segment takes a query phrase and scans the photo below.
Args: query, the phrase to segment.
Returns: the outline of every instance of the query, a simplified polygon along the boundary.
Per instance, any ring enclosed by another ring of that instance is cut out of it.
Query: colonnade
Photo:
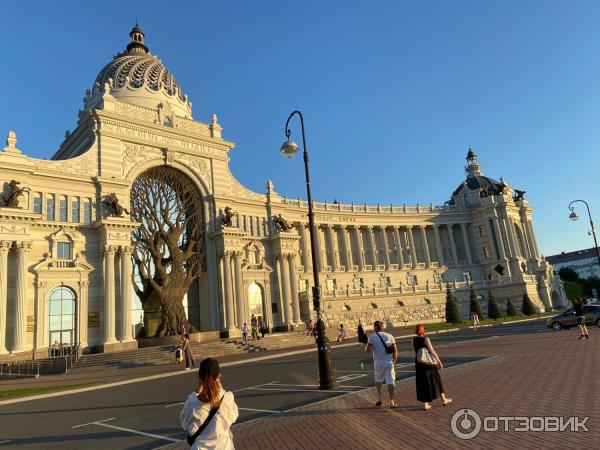
[[[104,249],[104,270],[103,274],[104,290],[104,318],[103,322],[104,330],[104,335],[103,344],[109,344],[117,342],[128,342],[133,340],[131,321],[131,292],[132,288],[131,279],[131,263],[133,248],[129,246],[106,245]],[[117,257],[119,261],[120,271],[120,284],[119,288],[121,301],[119,314],[120,316],[120,326],[117,341],[116,330],[116,288],[115,281],[116,277],[115,264]]]

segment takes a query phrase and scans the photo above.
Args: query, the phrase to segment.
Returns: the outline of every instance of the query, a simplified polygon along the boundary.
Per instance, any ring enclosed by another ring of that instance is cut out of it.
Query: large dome
[[[110,92],[113,97],[120,101],[148,108],[156,109],[161,102],[164,106],[169,105],[175,115],[184,117],[191,118],[191,104],[173,75],[155,55],[150,54],[144,42],[144,34],[137,24],[130,33],[131,41],[124,52],[117,54],[100,72],[95,81],[95,85],[101,88],[107,83],[111,84]]]

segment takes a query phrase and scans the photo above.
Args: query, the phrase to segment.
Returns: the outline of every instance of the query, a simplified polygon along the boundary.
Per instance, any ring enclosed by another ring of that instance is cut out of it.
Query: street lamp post
[[[289,127],[290,121],[294,115],[298,115],[301,123],[303,146],[303,155],[305,170],[306,183],[308,207],[309,231],[312,251],[311,254],[314,285],[312,289],[313,297],[313,307],[317,315],[317,321],[316,325],[317,331],[317,346],[319,365],[319,389],[333,389],[336,385],[331,355],[331,349],[327,338],[321,310],[321,294],[317,261],[317,256],[315,250],[317,248],[316,241],[317,237],[315,232],[313,202],[311,190],[311,185],[309,169],[309,160],[306,143],[303,114],[297,110],[291,113],[286,122],[285,129],[286,140],[282,145],[280,151],[283,156],[290,159],[294,157],[298,151],[299,147],[296,143],[290,140],[291,131]]]
[[[579,202],[584,203],[587,209],[589,219],[591,228],[591,232],[594,240],[594,247],[598,261],[600,267],[600,251],[598,247],[596,235],[594,226],[589,206],[587,202],[583,200],[574,200],[569,204],[569,208],[571,212],[569,216],[571,220],[575,221],[579,219],[579,214],[575,210],[574,203]]]

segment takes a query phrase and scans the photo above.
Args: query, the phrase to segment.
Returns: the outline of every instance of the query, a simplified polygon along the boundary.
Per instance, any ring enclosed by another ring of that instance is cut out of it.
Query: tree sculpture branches
[[[194,331],[186,317],[182,299],[203,270],[203,223],[201,198],[196,188],[190,180],[177,170],[164,166],[149,169],[138,176],[131,188],[131,218],[141,224],[133,233],[134,250],[133,259],[140,281],[133,284],[135,291],[143,305],[152,297],[157,297],[161,307],[161,322],[156,333],[157,336],[178,334],[184,331]]]

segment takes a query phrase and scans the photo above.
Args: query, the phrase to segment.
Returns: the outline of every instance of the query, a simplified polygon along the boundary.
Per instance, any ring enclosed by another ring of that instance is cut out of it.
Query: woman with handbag
[[[187,440],[191,450],[234,450],[233,438],[230,426],[238,419],[238,408],[235,402],[233,393],[225,391],[222,386],[220,368],[218,361],[212,358],[206,358],[201,363],[199,369],[199,381],[196,390],[187,397],[184,407],[180,414],[180,423],[183,429],[188,433]]]
[[[423,402],[425,411],[432,409],[430,403],[440,396],[443,406],[445,406],[452,402],[452,399],[446,397],[439,371],[443,366],[429,338],[425,336],[425,329],[424,325],[420,324],[416,326],[416,335],[413,339],[413,345],[416,356],[415,364],[416,378],[416,386],[417,400]]]

